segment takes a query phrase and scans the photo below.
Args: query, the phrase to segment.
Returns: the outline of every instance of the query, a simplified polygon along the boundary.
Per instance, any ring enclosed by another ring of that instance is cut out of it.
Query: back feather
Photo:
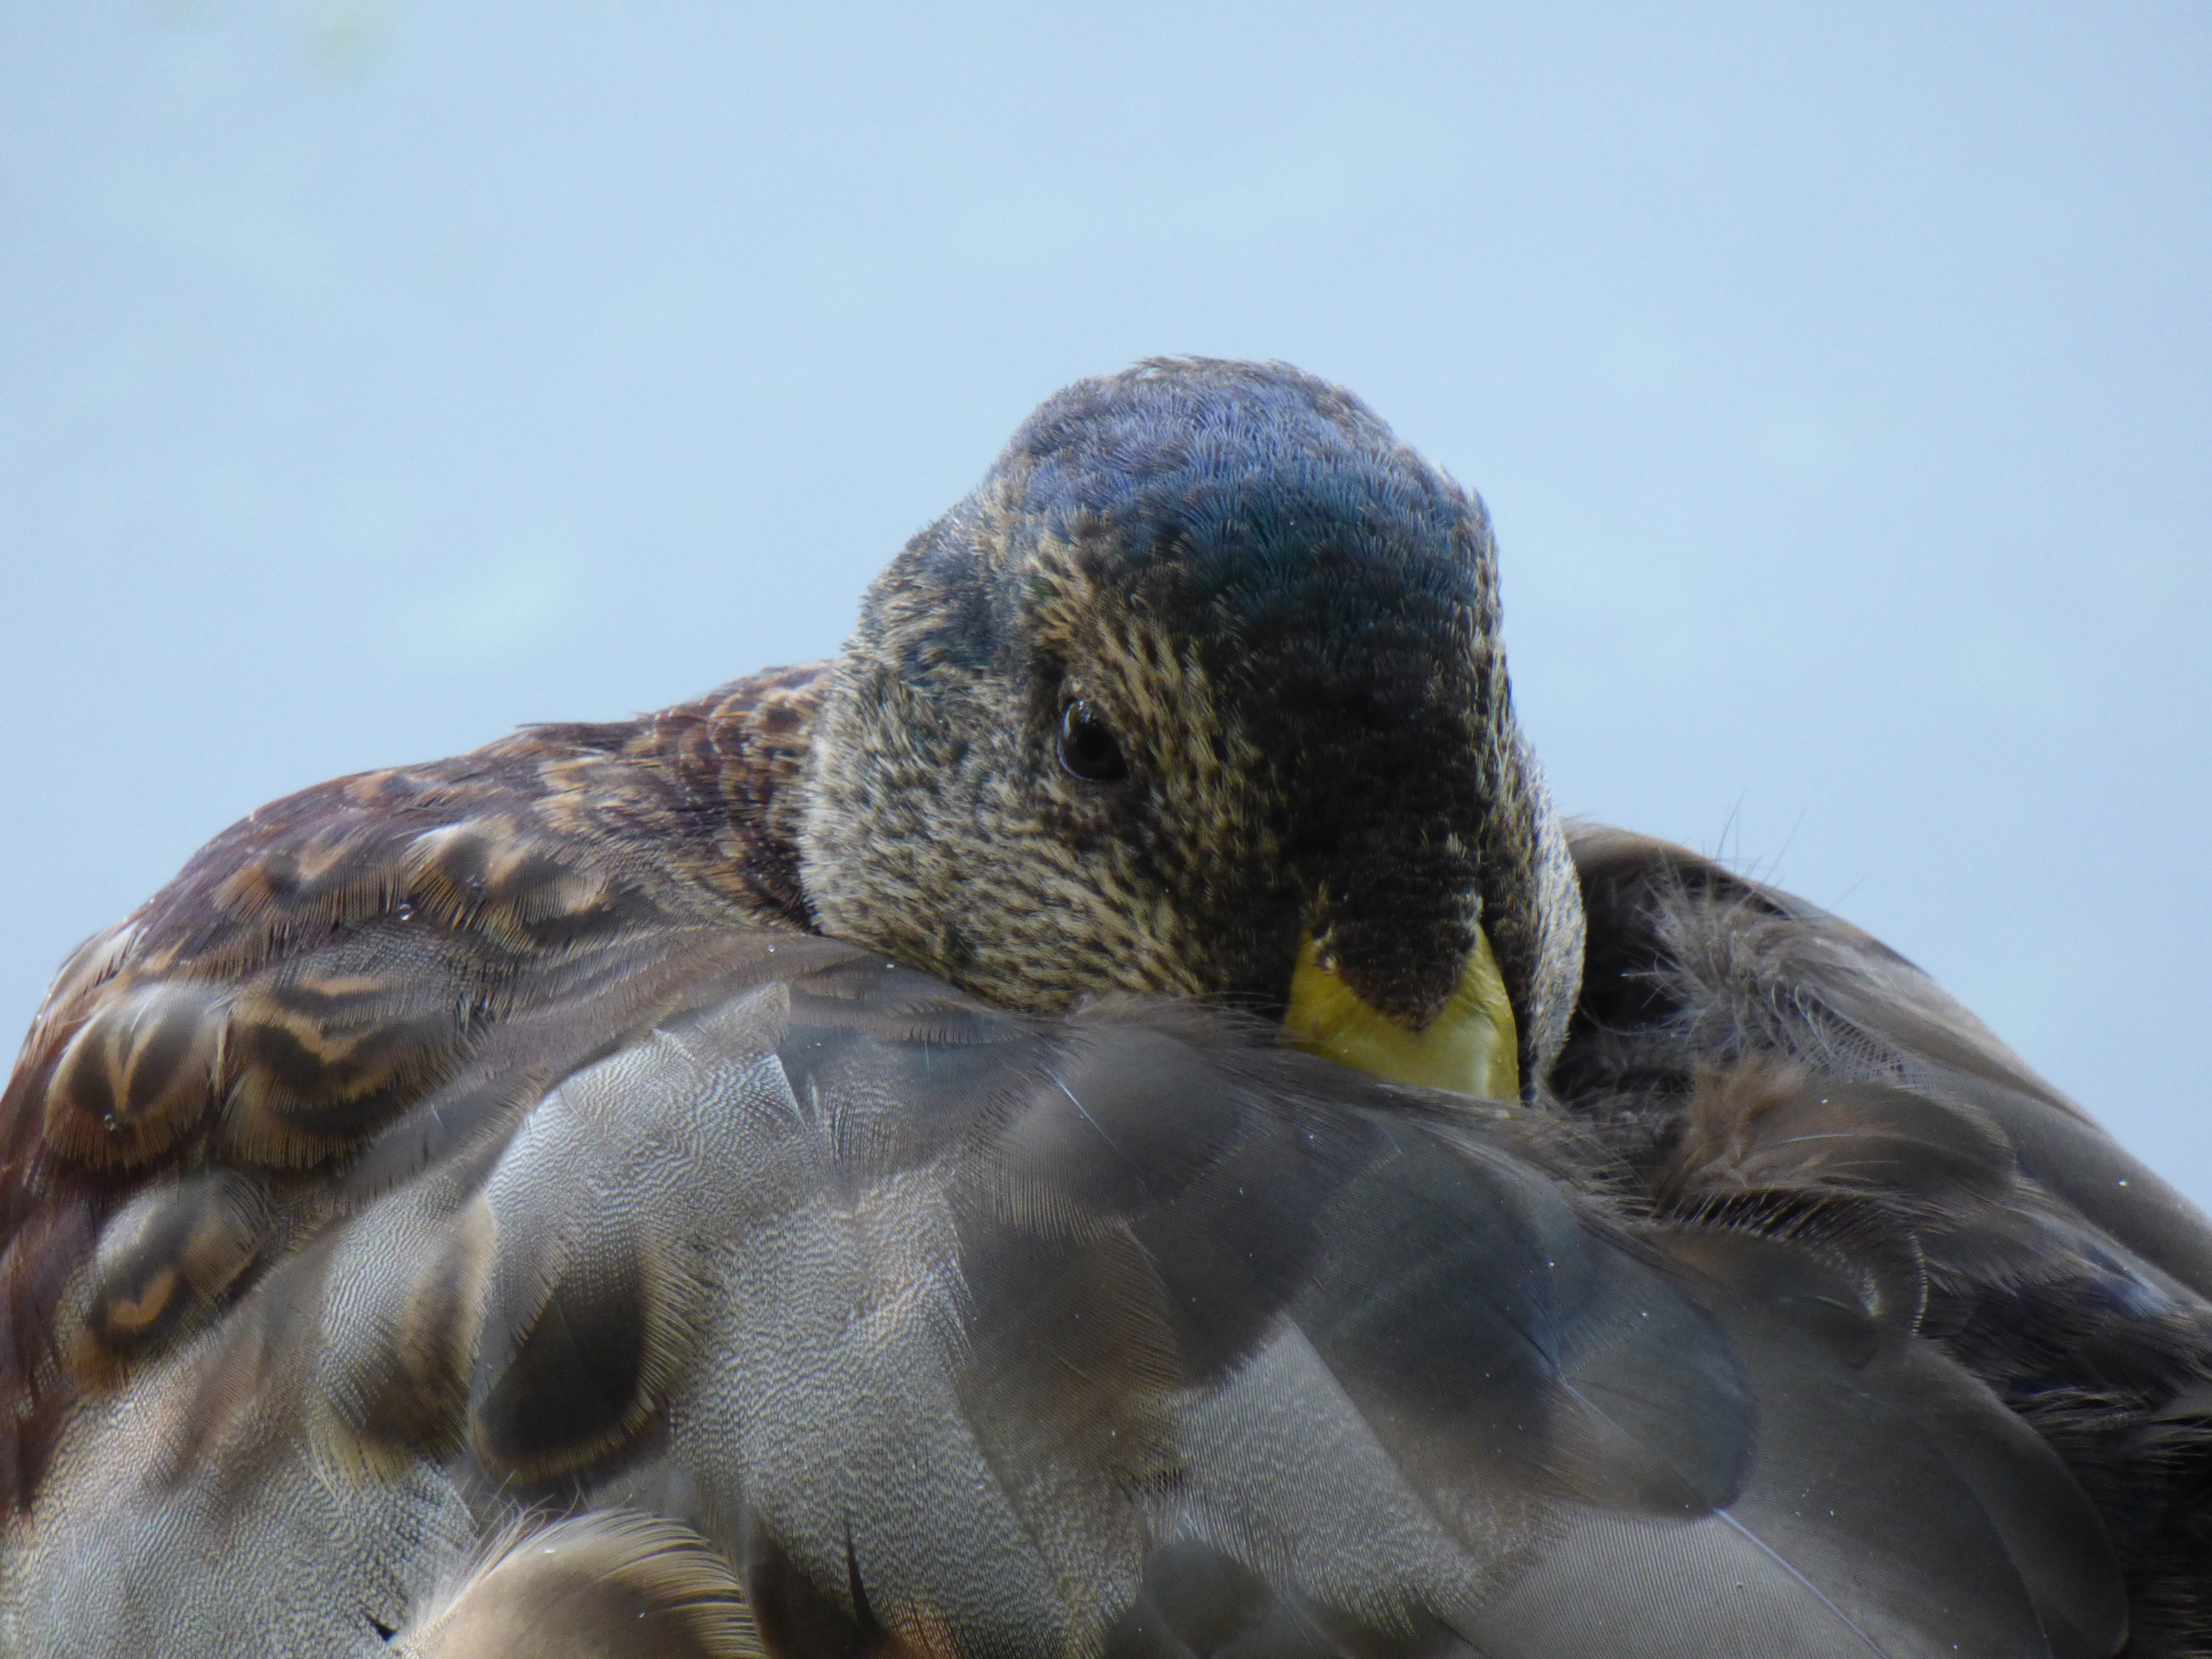
[[[688,1529],[653,1517],[601,1511],[497,1538],[479,1565],[428,1605],[418,1624],[398,1635],[392,1650],[404,1659],[756,1659],[763,1653],[740,1589],[721,1558]]]
[[[2212,1653],[2212,1225],[1912,965],[1847,923],[1679,848],[1615,830],[1583,828],[1572,839],[1592,927],[1584,991],[1555,1083],[1565,1105],[1609,1148],[1628,1186],[1677,1223],[1751,1228],[1847,1262],[1886,1303],[1917,1302],[1911,1323],[2042,1432],[2095,1503],[2130,1584],[2132,1656]]]
[[[1644,1223],[1572,1179],[1578,1148],[1537,1115],[1378,1085],[1188,1009],[1127,1002],[1059,1022],[1015,1018],[830,941],[734,929],[679,939],[556,1018],[503,1024],[467,1067],[375,1137],[341,1179],[270,1183],[249,1203],[187,1180],[117,1216],[95,1260],[115,1264],[109,1316],[168,1259],[210,1311],[126,1354],[71,1418],[40,1504],[8,1545],[0,1638],[52,1654],[362,1652],[545,1650],[549,1596],[579,1654],[635,1621],[670,1652],[1245,1655],[2112,1655],[2126,1615],[2104,1533],[2062,1462],[1823,1235],[1796,1238],[1712,1212]],[[542,1545],[495,1541],[546,1511],[584,1517]]]

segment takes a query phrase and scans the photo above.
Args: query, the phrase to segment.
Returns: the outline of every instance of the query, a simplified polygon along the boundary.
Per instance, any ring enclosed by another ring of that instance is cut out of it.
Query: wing
[[[774,788],[798,763],[820,665],[766,673],[632,724],[540,728],[457,759],[337,780],[267,806],[216,839],[137,915],[86,945],[62,969],[0,1102],[0,1510],[27,1506],[75,1389],[218,1307],[261,1242],[269,1194],[323,1182],[377,1133],[463,1071],[507,1022],[597,1006],[632,975],[690,957],[700,927],[726,927],[733,915],[790,929],[805,923],[793,857],[772,820]],[[197,1172],[210,1198],[178,1279],[151,1300],[138,1295],[89,1311],[67,1357],[52,1342],[64,1293],[113,1217],[138,1194]]]
[[[1864,1266],[1886,1261],[1892,1299],[1918,1304],[1912,1323],[2041,1431],[2098,1503],[2130,1580],[2137,1652],[2212,1652],[2212,1224],[1910,963],[1848,923],[1672,845],[1589,827],[1573,838],[1590,925],[1585,988],[1556,1082],[1563,1099],[1665,1216],[1790,1234]]]
[[[337,1178],[307,1184],[214,1164],[149,1184],[107,1222],[62,1319],[65,1334],[190,1277],[200,1239],[261,1240],[199,1328],[121,1358],[70,1417],[39,1506],[11,1538],[0,1617],[15,1647],[48,1653],[830,1654],[1396,1656],[2111,1655],[2124,1634],[2119,1582],[2094,1516],[2057,1458],[1848,1258],[1721,1217],[1637,1226],[1573,1178],[1580,1150],[1537,1117],[1379,1085],[1187,1009],[1128,1003],[1054,1022],[995,1013],[921,975],[823,940],[705,933],[551,1019],[505,1021],[450,1079],[381,1128]]]

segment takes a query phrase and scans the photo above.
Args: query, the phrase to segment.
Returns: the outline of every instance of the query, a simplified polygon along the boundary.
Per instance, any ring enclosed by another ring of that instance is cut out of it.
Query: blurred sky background
[[[1994,4],[805,7],[488,0],[17,1],[0,12],[0,1023],[20,1028],[64,951],[154,890],[201,841],[262,800],[336,773],[466,749],[525,720],[616,717],[837,647],[866,578],[975,478],[1028,408],[1068,379],[1169,351],[1284,358],[1347,384],[1490,504],[1500,532],[1516,691],[1563,805],[1713,850],[1855,918],[1930,969],[2201,1203],[2212,1200],[2204,1087],[2212,648],[2212,6]]]

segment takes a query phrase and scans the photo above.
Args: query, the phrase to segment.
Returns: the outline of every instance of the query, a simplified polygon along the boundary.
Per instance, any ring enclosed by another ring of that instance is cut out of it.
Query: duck
[[[1177,357],[1074,383],[1030,416],[971,494],[912,539],[869,590],[836,659],[762,672],[635,720],[534,726],[461,757],[338,778],[254,811],[60,969],[0,1103],[0,1646],[27,1654],[1293,1656],[2176,1656],[2212,1653],[2212,1224],[1911,963],[1839,917],[1672,843],[1559,817],[1514,710],[1486,510],[1348,392],[1287,365]]]

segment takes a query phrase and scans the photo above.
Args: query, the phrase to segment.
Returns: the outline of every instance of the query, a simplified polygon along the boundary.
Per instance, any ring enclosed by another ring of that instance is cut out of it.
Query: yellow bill
[[[1507,1102],[1518,1101],[1517,1031],[1512,1008],[1486,937],[1480,929],[1460,980],[1441,1012],[1423,1030],[1412,1030],[1370,1007],[1334,970],[1312,938],[1304,940],[1292,981],[1282,1040],[1296,1047],[1395,1083],[1446,1090]]]

